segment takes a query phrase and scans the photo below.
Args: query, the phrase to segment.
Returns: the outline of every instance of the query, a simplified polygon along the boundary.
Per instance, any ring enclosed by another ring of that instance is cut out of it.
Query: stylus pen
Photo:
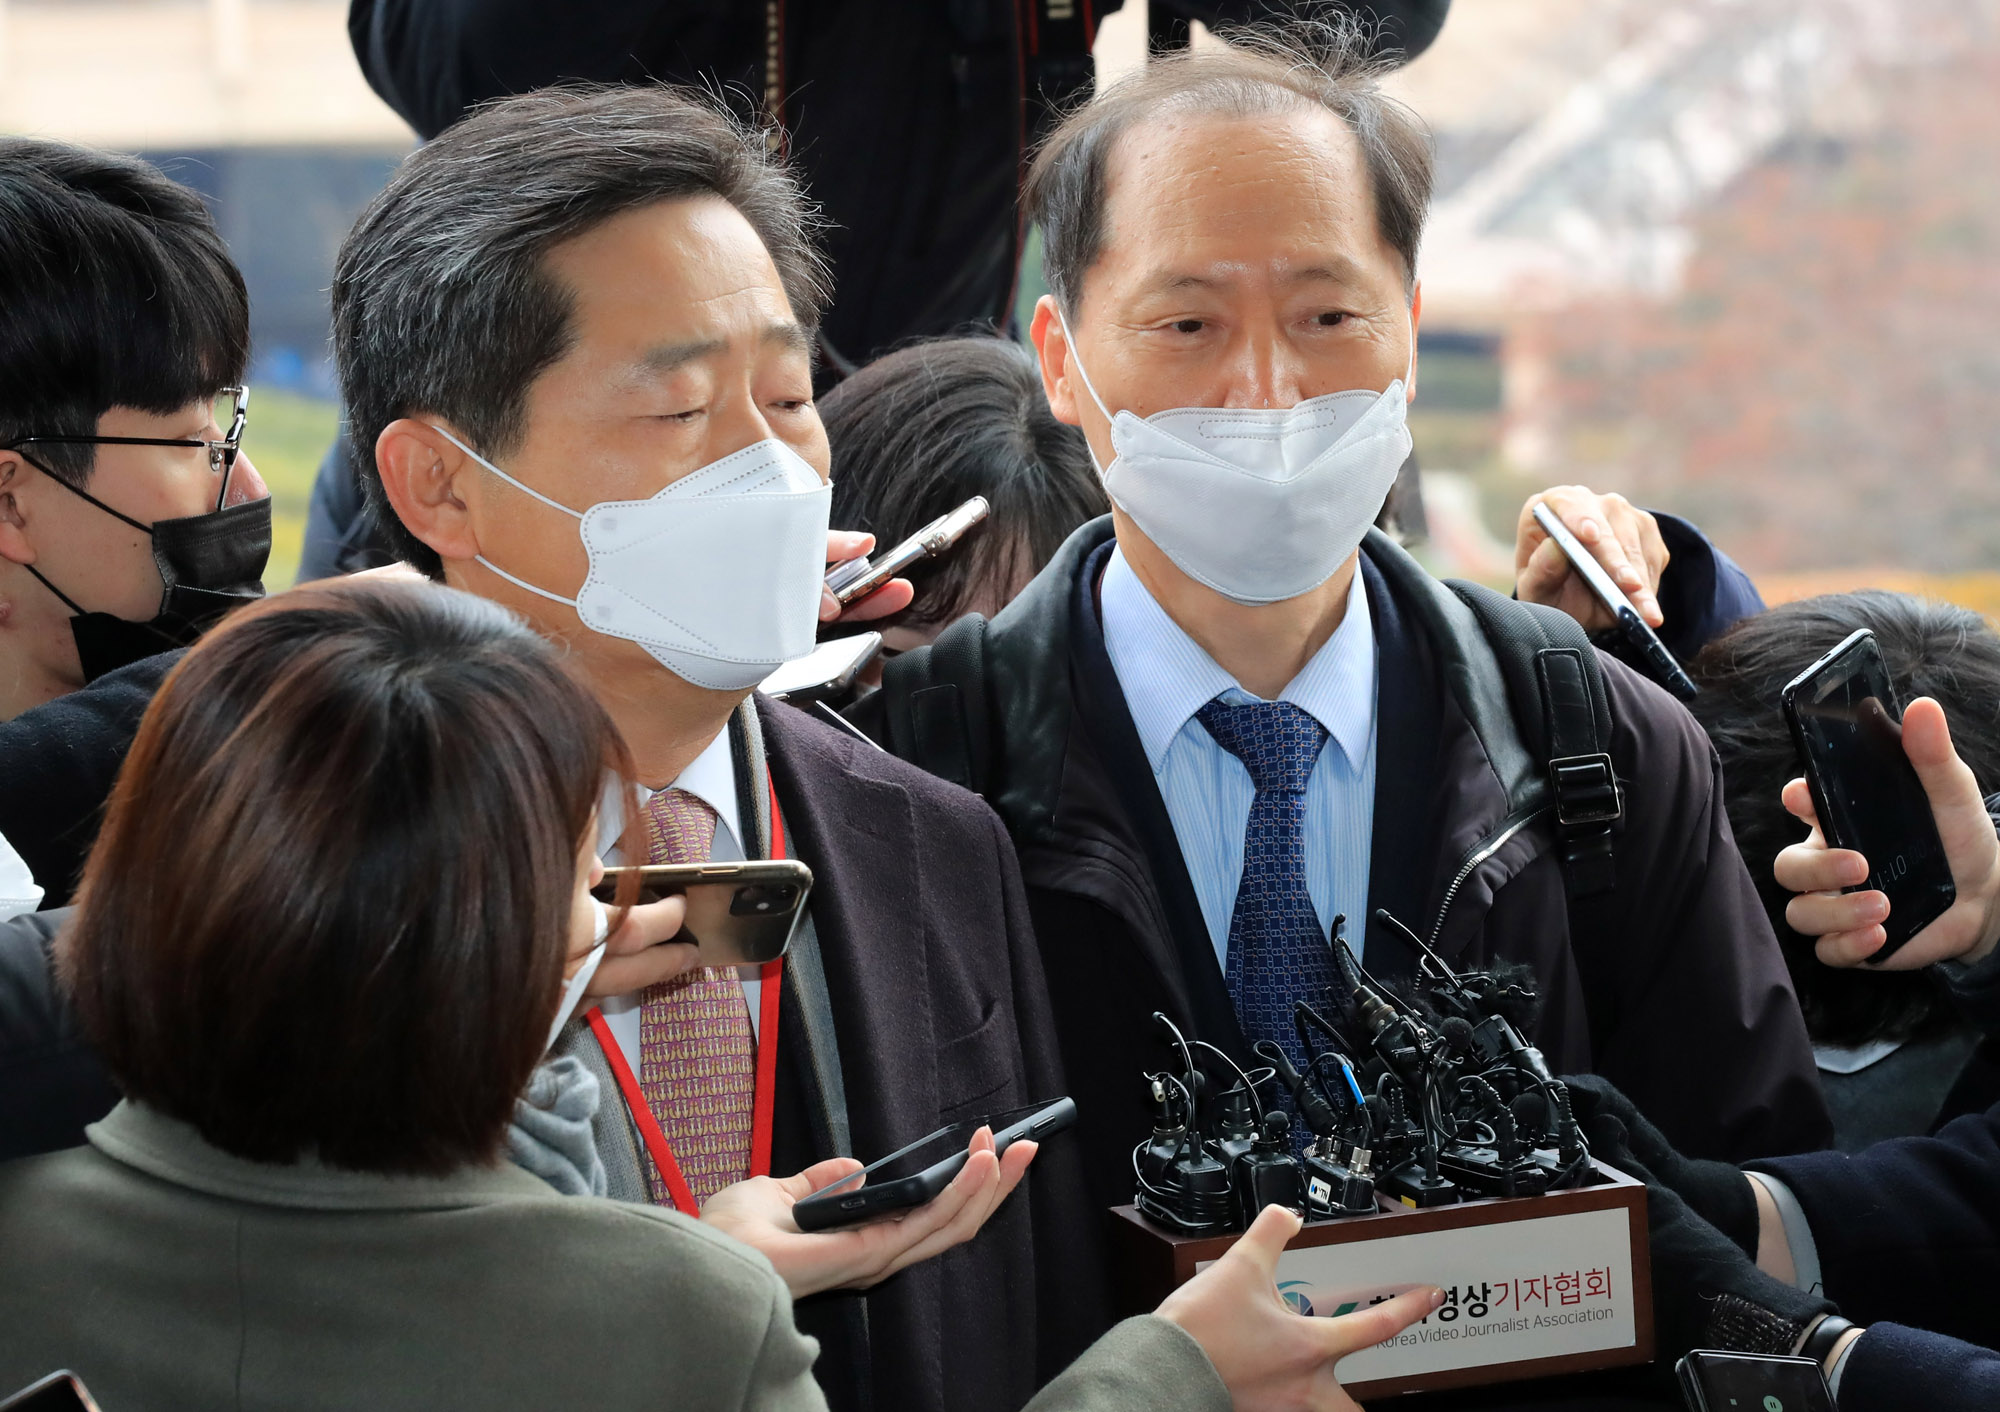
[[[1533,516],[1548,536],[1558,545],[1582,580],[1613,615],[1624,638],[1641,657],[1648,675],[1681,700],[1692,700],[1698,693],[1695,684],[1590,552],[1543,502],[1534,506]]]

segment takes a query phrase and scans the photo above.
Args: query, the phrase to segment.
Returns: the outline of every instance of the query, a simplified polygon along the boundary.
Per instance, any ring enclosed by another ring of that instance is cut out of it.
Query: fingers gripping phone
[[[801,1231],[819,1231],[867,1222],[927,1203],[942,1192],[968,1161],[968,1144],[982,1125],[993,1129],[995,1154],[1002,1154],[1015,1142],[1023,1139],[1038,1140],[1068,1128],[1074,1121],[1075,1105],[1066,1097],[944,1127],[798,1202],[792,1209],[793,1219]]]
[[[687,916],[675,941],[693,943],[699,948],[701,966],[758,965],[777,959],[786,953],[810,893],[814,877],[806,864],[787,859],[606,868],[602,882],[592,889],[593,896],[607,903],[615,902],[619,881],[630,874],[639,876],[638,904],[654,902],[673,894],[687,897]]]
[[[1683,701],[1692,700],[1698,693],[1694,683],[1595,558],[1546,504],[1537,503],[1532,511],[1537,524],[1558,545],[1581,580],[1613,616],[1622,635],[1640,658],[1647,675]]]
[[[990,507],[984,497],[976,496],[927,525],[879,558],[862,557],[838,564],[825,575],[826,588],[844,608],[879,590],[912,564],[922,559],[939,556],[949,550],[965,533],[985,519]]]
[[[1883,961],[1954,903],[1955,886],[1926,793],[1902,746],[1899,703],[1873,634],[1863,628],[1852,634],[1782,689],[1782,704],[1800,754],[1823,834],[1831,846],[1861,852],[1872,871],[1867,881],[1845,890],[1878,889],[1888,895],[1887,942],[1869,961]]]

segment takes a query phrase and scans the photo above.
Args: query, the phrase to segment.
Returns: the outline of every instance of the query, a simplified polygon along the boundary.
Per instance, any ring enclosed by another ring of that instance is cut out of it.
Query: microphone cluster
[[[1246,1070],[1219,1047],[1186,1037],[1164,1014],[1155,1013],[1181,1064],[1145,1077],[1154,1110],[1153,1132],[1133,1152],[1137,1207],[1146,1217],[1186,1235],[1241,1231],[1266,1204],[1286,1205],[1314,1220],[1373,1214],[1382,1195],[1415,1209],[1479,1198],[1527,1196],[1589,1182],[1590,1159],[1565,1088],[1518,1028],[1534,1011],[1537,997],[1526,987],[1482,971],[1454,972],[1432,947],[1384,911],[1375,918],[1419,955],[1415,992],[1407,998],[1370,976],[1344,940],[1344,918],[1336,918],[1332,945],[1344,995],[1331,988],[1318,1006],[1298,1000],[1293,1017],[1304,1067],[1268,1038],[1252,1047],[1263,1066]],[[1310,1138],[1293,1141],[1294,1114]]]

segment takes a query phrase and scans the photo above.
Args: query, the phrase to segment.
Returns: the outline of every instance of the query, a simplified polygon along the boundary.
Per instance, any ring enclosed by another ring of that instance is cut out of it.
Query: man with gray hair
[[[1417,386],[1418,248],[1431,186],[1430,141],[1416,118],[1385,96],[1349,32],[1311,30],[1159,59],[1070,115],[1041,150],[1028,179],[1028,211],[1043,228],[1049,285],[1031,326],[1051,409],[1085,432],[1112,503],[990,624],[971,619],[887,667],[881,697],[856,715],[894,750],[984,791],[1015,838],[1084,1132],[1095,1199],[1131,1200],[1131,1150],[1149,1129],[1140,1074],[1162,1056],[1156,1009],[1250,1065],[1251,1044],[1270,1040],[1304,1068],[1292,1004],[1338,1002],[1348,993],[1329,940],[1337,925],[1376,976],[1410,977],[1416,949],[1375,920],[1379,908],[1418,932],[1454,967],[1525,966],[1543,1002],[1532,1034],[1558,1072],[1604,1071],[1687,1150],[1731,1158],[1823,1146],[1831,1133],[1798,1009],[1764,911],[1732,843],[1713,752],[1687,712],[1655,686],[1594,649],[1566,616],[1432,578],[1371,525],[1410,443],[1403,413]]]
[[[763,1250],[795,1292],[799,1327],[821,1340],[815,1374],[834,1408],[1013,1409],[1100,1330],[1091,1271],[1063,1265],[1090,1228],[1074,1151],[1050,1143],[1026,1189],[1004,1204],[1035,1152],[1019,1143],[998,1159],[979,1139],[944,1194],[896,1221],[803,1235],[790,1220],[791,1203],[942,1126],[1062,1095],[1054,1038],[1011,847],[980,801],[752,689],[777,665],[812,648],[827,560],[865,551],[867,536],[828,536],[828,442],[811,397],[811,334],[826,291],[803,193],[755,134],[712,105],[670,89],[635,87],[534,93],[484,108],[412,155],[358,221],[338,256],[332,293],[336,359],[366,487],[403,558],[434,578],[507,605],[559,643],[616,723],[635,767],[637,819],[614,790],[600,809],[598,851],[628,865],[790,857],[812,867],[809,921],[785,959],[761,968],[703,967],[689,944],[623,948],[615,935],[592,988],[600,1002],[554,1043],[598,1078],[595,1144],[614,1197],[674,1206]]]

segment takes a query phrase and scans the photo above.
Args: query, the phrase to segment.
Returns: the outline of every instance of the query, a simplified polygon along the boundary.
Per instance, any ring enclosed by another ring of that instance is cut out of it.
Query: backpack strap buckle
[[[1601,753],[1569,756],[1549,761],[1549,776],[1553,792],[1558,826],[1564,830],[1615,825],[1622,817],[1622,795],[1609,755]]]

